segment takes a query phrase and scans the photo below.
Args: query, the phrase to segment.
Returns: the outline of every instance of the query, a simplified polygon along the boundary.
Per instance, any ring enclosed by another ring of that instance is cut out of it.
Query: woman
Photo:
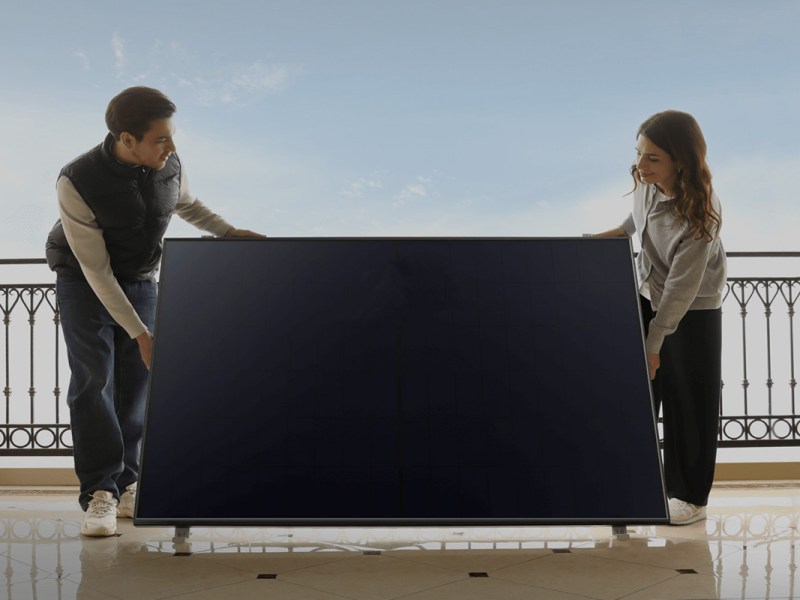
[[[639,127],[636,144],[636,160],[631,169],[634,183],[632,212],[620,227],[601,233],[596,237],[639,236],[641,250],[637,257],[637,274],[646,338],[647,361],[652,382],[656,413],[663,406],[664,466],[671,525],[686,525],[706,518],[706,506],[714,475],[721,383],[721,300],[726,281],[726,258],[720,238],[721,207],[711,185],[711,174],[706,161],[706,143],[697,122],[687,113],[669,110],[655,114]]]

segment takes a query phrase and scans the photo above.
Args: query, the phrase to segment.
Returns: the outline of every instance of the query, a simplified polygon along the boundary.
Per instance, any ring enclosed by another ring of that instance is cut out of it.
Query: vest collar
[[[113,148],[115,141],[113,135],[109,132],[100,147],[100,151],[104,161],[114,174],[123,177],[128,177],[132,178],[137,176],[144,170],[150,170],[142,165],[131,165],[123,163],[117,159],[113,152]]]

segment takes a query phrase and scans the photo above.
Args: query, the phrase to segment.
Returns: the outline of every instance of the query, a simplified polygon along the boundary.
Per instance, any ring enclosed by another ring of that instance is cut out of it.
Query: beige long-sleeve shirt
[[[675,217],[670,208],[671,199],[659,191],[654,184],[638,184],[634,192],[633,210],[621,226],[628,235],[638,234],[642,246],[636,261],[639,292],[649,299],[657,314],[650,324],[645,346],[648,352],[658,353],[666,336],[673,333],[688,310],[716,309],[720,307],[727,278],[727,270],[725,252],[718,232],[712,241],[696,240],[694,232],[683,226],[675,226]],[[712,201],[715,210],[721,215],[719,199],[713,194]]]
[[[67,177],[63,176],[57,180],[57,193],[60,216],[65,235],[72,251],[79,263],[87,281],[113,319],[133,338],[146,331],[146,327],[125,295],[111,269],[109,256],[103,236],[94,214]],[[223,236],[233,227],[190,194],[187,179],[182,172],[179,197],[176,207],[176,214],[189,223],[214,235]]]

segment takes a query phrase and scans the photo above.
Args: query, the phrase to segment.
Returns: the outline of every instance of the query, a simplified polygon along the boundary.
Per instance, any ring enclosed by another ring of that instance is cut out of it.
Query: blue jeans
[[[58,276],[56,286],[61,322],[71,373],[67,397],[70,414],[75,469],[80,483],[80,505],[86,511],[92,492],[99,490],[110,491],[118,499],[122,490],[138,480],[140,450],[144,421],[146,392],[149,373],[141,358],[138,345],[112,318],[84,279]],[[132,282],[120,282],[122,289],[145,325],[153,332],[156,309],[157,284],[151,280]]]

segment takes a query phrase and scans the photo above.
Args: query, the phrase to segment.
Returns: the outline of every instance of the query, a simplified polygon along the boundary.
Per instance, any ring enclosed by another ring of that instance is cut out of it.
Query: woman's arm
[[[626,218],[624,222],[619,226],[613,229],[599,233],[590,235],[589,237],[605,238],[624,237],[631,237],[636,230],[632,214],[631,212]]]

